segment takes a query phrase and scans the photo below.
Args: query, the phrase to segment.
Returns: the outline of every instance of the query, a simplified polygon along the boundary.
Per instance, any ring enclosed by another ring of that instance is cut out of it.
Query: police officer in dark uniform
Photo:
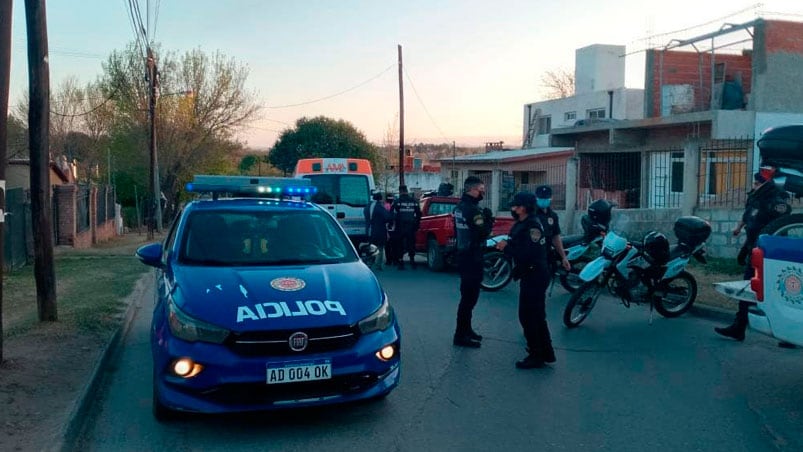
[[[472,329],[472,312],[478,300],[483,276],[483,258],[485,242],[492,229],[493,223],[493,217],[489,209],[480,209],[478,203],[484,198],[485,186],[481,179],[474,176],[470,176],[465,179],[464,186],[464,192],[455,209],[453,217],[456,239],[456,257],[458,269],[460,276],[460,300],[457,312],[457,323],[453,341],[456,346],[480,348],[482,337]]]
[[[561,231],[557,214],[551,208],[552,188],[546,185],[537,186],[535,195],[537,208],[535,214],[542,225],[544,229],[544,235],[551,246],[551,251],[556,255],[564,270],[569,271],[571,267],[562,244]],[[553,257],[548,253],[548,262],[552,263]],[[555,270],[550,267],[550,275]]]
[[[748,280],[752,278],[754,271],[750,261],[750,253],[755,246],[762,229],[773,220],[779,217],[790,213],[789,195],[777,187],[772,180],[772,170],[763,170],[754,174],[753,190],[748,192],[745,209],[741,220],[733,231],[733,236],[738,236],[744,227],[746,234],[746,240],[739,252],[737,259],[740,265],[745,265],[744,279]],[[718,327],[714,329],[720,335],[732,338],[738,341],[743,341],[748,323],[748,310],[752,303],[740,300],[734,323],[727,327]]]
[[[419,226],[421,216],[422,216],[419,204],[409,193],[405,185],[399,186],[399,197],[394,202],[391,209],[395,218],[395,232],[399,241],[398,258],[399,256],[398,266],[399,270],[404,270],[404,253],[408,254],[412,269],[416,269],[415,256],[415,236]]]
[[[546,292],[551,277],[549,272],[547,255],[550,247],[545,229],[535,212],[536,208],[536,197],[530,193],[520,192],[515,195],[511,204],[511,213],[517,220],[510,232],[510,240],[497,243],[497,248],[514,261],[514,279],[520,280],[519,303],[519,318],[527,344],[527,356],[516,363],[516,367],[522,369],[541,368],[546,363],[552,363],[556,360],[547,323],[545,306]]]

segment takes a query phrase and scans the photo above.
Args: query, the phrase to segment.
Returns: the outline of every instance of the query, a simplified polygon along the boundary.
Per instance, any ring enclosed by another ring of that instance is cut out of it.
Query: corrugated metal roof
[[[535,148],[501,151],[495,151],[487,153],[459,156],[454,159],[455,162],[475,162],[498,161],[503,161],[511,159],[518,159],[524,157],[532,157],[573,150],[573,147],[542,147],[540,148]],[[437,160],[441,162],[447,162],[454,160],[449,157],[445,157]]]

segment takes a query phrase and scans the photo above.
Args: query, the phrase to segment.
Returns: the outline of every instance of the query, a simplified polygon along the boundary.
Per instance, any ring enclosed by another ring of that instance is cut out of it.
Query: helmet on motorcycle
[[[593,222],[606,226],[610,223],[611,217],[611,213],[613,206],[609,201],[602,199],[592,202],[588,207],[588,214]]]
[[[601,224],[596,222],[593,222],[587,214],[582,216],[581,221],[581,225],[584,232],[584,239],[587,241],[591,241],[608,231],[606,225]]]
[[[665,235],[656,231],[651,231],[643,238],[643,254],[649,263],[655,265],[663,265],[669,261],[669,242]]]

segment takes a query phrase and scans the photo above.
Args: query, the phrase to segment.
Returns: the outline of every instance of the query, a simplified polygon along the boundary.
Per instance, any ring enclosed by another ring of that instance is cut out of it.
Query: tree
[[[569,97],[575,94],[575,79],[573,73],[565,69],[559,69],[555,70],[550,70],[543,74],[541,78],[542,87],[546,88],[546,99],[556,99]]]
[[[10,159],[27,159],[29,155],[28,144],[28,132],[24,122],[19,120],[13,115],[9,113],[7,127],[7,157]]]
[[[322,157],[339,158],[364,158],[372,161],[372,166],[377,167],[379,161],[376,146],[369,142],[364,135],[350,123],[344,120],[337,120],[320,116],[313,118],[302,118],[297,121],[294,129],[285,129],[273,147],[269,150],[268,159],[269,163],[280,170],[286,175],[292,173],[298,160],[302,158]]]
[[[157,106],[156,119],[160,184],[168,200],[168,206],[164,218],[170,218],[170,206],[178,206],[182,199],[184,185],[197,173],[236,173],[238,164],[229,157],[235,151],[240,151],[244,146],[233,139],[236,131],[255,118],[259,110],[255,94],[245,88],[248,72],[247,68],[219,52],[208,54],[196,49],[180,55],[166,53],[158,60],[160,93]],[[110,145],[116,161],[127,163],[138,175],[133,180],[143,188],[148,186],[147,173],[149,166],[147,139],[147,83],[143,78],[144,62],[135,44],[131,44],[125,51],[115,51],[104,65],[103,92],[113,93],[116,115],[113,122],[114,137]]]

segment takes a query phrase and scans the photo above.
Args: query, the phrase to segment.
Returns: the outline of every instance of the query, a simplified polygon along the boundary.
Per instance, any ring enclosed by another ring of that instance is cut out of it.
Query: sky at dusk
[[[297,119],[321,115],[350,122],[375,144],[383,144],[389,135],[398,140],[399,100],[397,45],[403,46],[405,142],[452,143],[475,146],[488,141],[504,141],[507,147],[521,146],[523,104],[544,99],[541,77],[548,70],[573,70],[575,50],[592,44],[626,45],[626,87],[643,88],[644,48],[665,46],[671,39],[687,39],[717,30],[725,23],[744,23],[759,16],[803,22],[803,2],[792,0],[739,2],[593,0],[553,1],[410,0],[403,2],[341,0],[292,1],[256,0],[149,0],[138,0],[144,21],[149,11],[148,34],[163,50],[181,52],[198,48],[210,53],[218,50],[250,68],[247,87],[256,92],[261,110],[260,117],[237,137],[253,148],[269,149],[283,129],[292,127]],[[47,6],[51,83],[54,88],[70,76],[82,84],[95,80],[102,70],[101,65],[111,51],[123,49],[135,39],[126,0],[49,0]],[[27,88],[27,69],[24,0],[14,0],[12,47],[11,104],[18,102]]]

